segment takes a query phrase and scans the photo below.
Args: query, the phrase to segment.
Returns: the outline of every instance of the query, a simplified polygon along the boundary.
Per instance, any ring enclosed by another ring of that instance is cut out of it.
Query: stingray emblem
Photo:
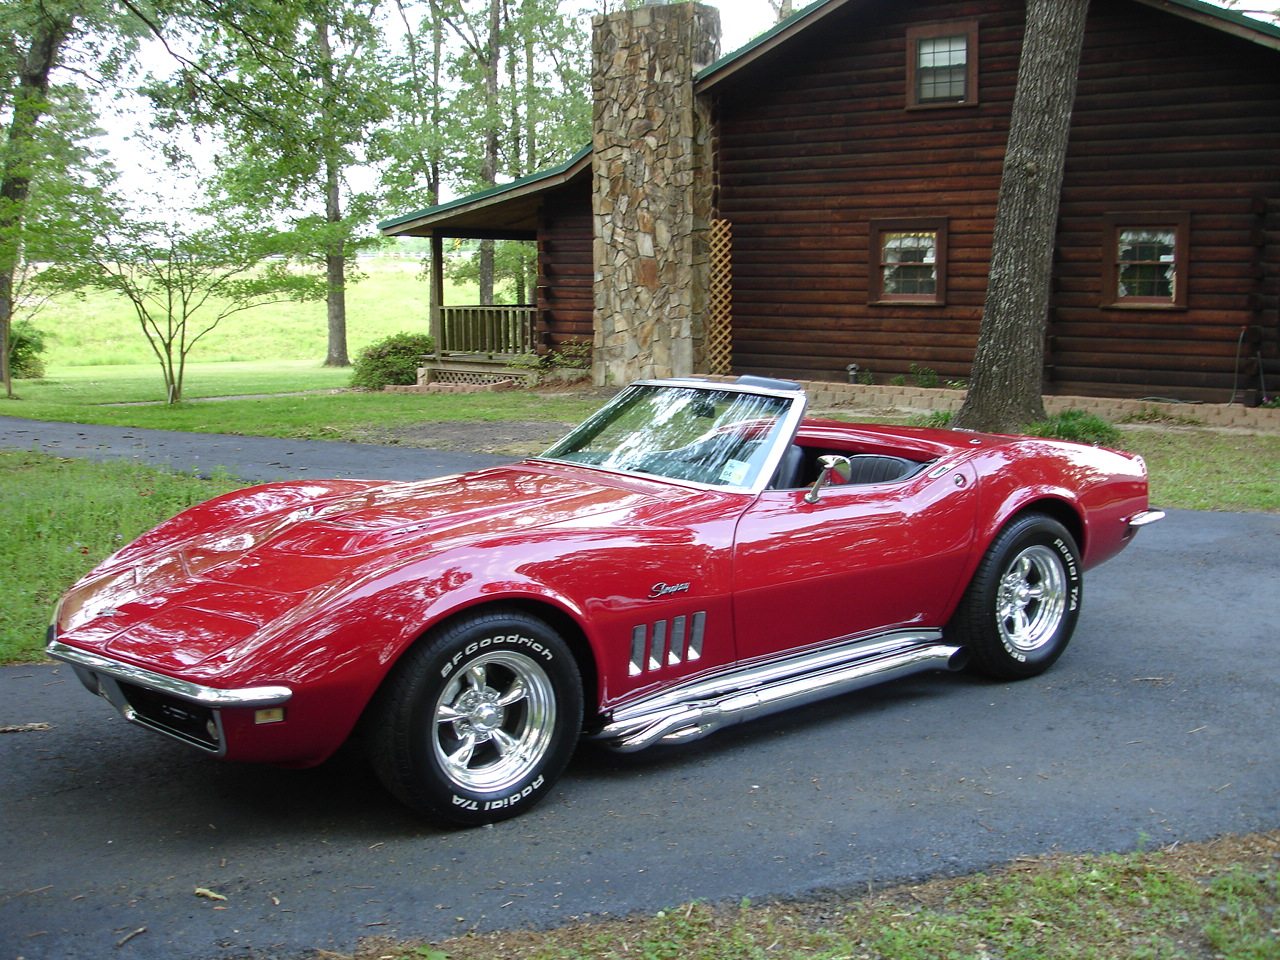
[[[648,599],[659,599],[664,597],[682,593],[689,593],[691,585],[689,582],[674,584],[670,584],[663,582],[659,582],[652,586]]]

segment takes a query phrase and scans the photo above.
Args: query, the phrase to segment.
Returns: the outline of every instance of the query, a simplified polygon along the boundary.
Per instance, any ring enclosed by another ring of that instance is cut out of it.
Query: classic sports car
[[[87,688],[109,700],[128,719],[221,758],[300,766],[321,763],[355,732],[365,740],[378,776],[405,804],[445,821],[478,825],[519,814],[546,796],[583,735],[621,752],[698,738],[727,725],[918,671],[972,667],[997,678],[1038,675],[1063,653],[1080,613],[1083,571],[1118,553],[1140,527],[1162,516],[1149,508],[1144,463],[1136,456],[1053,440],[804,420],[805,396],[796,383],[745,377],[733,383],[678,379],[635,383],[539,458],[468,474],[420,482],[304,481],[267,484],[219,497],[169,520],[103,562],[64,595],[50,629],[48,655],[71,664]]]

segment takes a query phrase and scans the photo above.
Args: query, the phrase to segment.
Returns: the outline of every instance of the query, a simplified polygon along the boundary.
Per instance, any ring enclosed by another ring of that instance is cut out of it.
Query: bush
[[[41,355],[46,346],[43,334],[28,321],[20,321],[11,326],[9,336],[9,359],[11,376],[15,379],[41,379],[45,374],[45,367]]]
[[[532,353],[520,355],[511,359],[507,365],[514,369],[537,372],[540,380],[551,379],[563,382],[569,382],[584,377],[591,368],[592,358],[592,341],[583,339],[571,338],[564,341],[558,346],[541,355]]]
[[[928,389],[932,389],[937,387],[939,383],[939,376],[935,370],[929,367],[918,365],[913,362],[910,366],[910,373],[916,385],[922,388]]]
[[[558,348],[552,350],[548,355],[550,366],[561,369],[590,370],[592,365],[592,357],[593,345],[591,340],[571,338],[562,342]]]
[[[421,364],[423,355],[430,353],[434,350],[434,342],[429,334],[398,333],[370,345],[360,352],[353,366],[351,386],[377,390],[389,385],[411,385],[417,383],[417,369]]]
[[[1064,411],[1045,420],[1029,424],[1026,428],[1026,433],[1030,435],[1067,440],[1103,446],[1117,446],[1121,438],[1119,430],[1109,422],[1096,415],[1073,409]]]

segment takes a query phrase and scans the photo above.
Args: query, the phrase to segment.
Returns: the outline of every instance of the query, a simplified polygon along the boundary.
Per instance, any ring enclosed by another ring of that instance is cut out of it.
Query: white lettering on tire
[[[517,634],[489,637],[469,644],[443,665],[440,672],[441,678],[447,678],[464,658],[468,658],[476,654],[479,650],[500,644],[523,648],[549,662],[555,660],[552,651],[535,639]]]

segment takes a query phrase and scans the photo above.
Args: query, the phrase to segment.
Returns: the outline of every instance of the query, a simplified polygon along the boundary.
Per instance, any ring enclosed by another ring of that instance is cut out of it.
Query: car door
[[[957,598],[974,536],[976,475],[968,464],[950,468],[936,467],[903,482],[823,487],[816,503],[805,503],[805,490],[765,491],[739,521],[735,536],[733,582],[736,643],[740,661],[751,661],[837,639],[908,626],[939,627]]]

